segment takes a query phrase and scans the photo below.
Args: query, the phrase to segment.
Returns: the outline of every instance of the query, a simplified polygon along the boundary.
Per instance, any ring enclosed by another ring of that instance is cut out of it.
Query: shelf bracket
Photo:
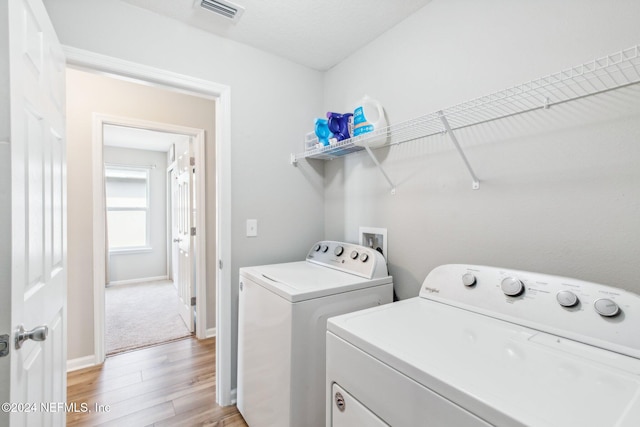
[[[447,119],[442,111],[438,111],[438,115],[440,118],[445,128],[447,133],[464,162],[472,178],[472,189],[479,189],[480,183],[472,168],[461,147],[456,137],[451,128]]]
[[[396,188],[392,181],[391,181],[389,177],[382,167],[380,163],[372,151],[368,146],[364,147],[369,155],[383,175],[386,180],[390,186],[391,188],[391,194],[395,196],[396,190]]]
[[[295,166],[297,166],[297,161],[296,154],[292,153],[290,155],[290,165]]]

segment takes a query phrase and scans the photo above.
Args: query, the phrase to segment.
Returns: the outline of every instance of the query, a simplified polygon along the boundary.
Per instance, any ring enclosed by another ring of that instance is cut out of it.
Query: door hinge
[[[190,166],[195,166],[196,164],[195,157],[190,157]]]
[[[190,300],[191,306],[195,306],[196,304],[196,297],[191,297],[191,302]]]
[[[4,357],[8,355],[10,350],[10,340],[9,335],[5,334],[1,335],[0,336],[0,357]]]
[[[191,227],[190,231],[190,235],[192,236],[196,236],[196,227]]]
[[[219,269],[222,269],[223,267],[223,262],[220,258],[219,263]]]

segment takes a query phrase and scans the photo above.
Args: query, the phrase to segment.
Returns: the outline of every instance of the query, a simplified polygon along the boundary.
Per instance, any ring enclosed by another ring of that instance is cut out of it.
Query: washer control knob
[[[594,308],[599,315],[606,317],[613,317],[619,314],[620,312],[619,306],[613,301],[609,299],[605,298],[601,298],[594,302]]]
[[[337,256],[341,256],[343,254],[344,250],[345,249],[341,246],[337,246],[334,251],[334,254]]]
[[[512,277],[508,277],[503,279],[501,283],[501,288],[504,293],[508,296],[514,297],[519,295],[523,293],[524,289],[524,284],[519,279]]]
[[[579,300],[577,296],[572,292],[567,290],[563,290],[557,293],[556,298],[559,304],[564,307],[571,307],[576,306]]]
[[[353,250],[350,254],[351,259],[356,260],[358,258],[359,254],[356,250]]]
[[[369,255],[365,253],[362,253],[360,256],[360,260],[363,262],[367,262],[368,258],[369,260]]]
[[[328,250],[328,246],[326,245],[322,245],[321,250],[322,252],[326,253]]]
[[[321,245],[320,244],[316,244],[313,249],[313,250],[317,252],[320,251],[321,247]]]
[[[464,285],[464,286],[469,287],[476,285],[477,281],[475,276],[473,274],[469,273],[465,273],[462,277],[462,281]]]

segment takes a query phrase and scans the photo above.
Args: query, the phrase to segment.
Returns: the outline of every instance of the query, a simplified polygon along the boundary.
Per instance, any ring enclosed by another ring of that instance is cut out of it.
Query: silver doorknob
[[[174,238],[173,241],[174,243],[178,243],[182,241],[182,239],[180,238]]]
[[[25,331],[23,325],[19,325],[17,332],[16,330],[15,341],[15,348],[20,349],[25,341],[29,340],[38,341],[42,341],[46,340],[48,333],[48,326],[45,325],[36,327],[29,331]]]

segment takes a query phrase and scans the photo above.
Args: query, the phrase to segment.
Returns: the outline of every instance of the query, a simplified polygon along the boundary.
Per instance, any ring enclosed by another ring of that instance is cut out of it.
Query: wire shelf
[[[447,119],[451,131],[531,111],[582,98],[635,84],[640,82],[640,44],[632,47],[544,77],[472,100],[404,122],[389,126],[367,134],[341,141],[334,145],[317,148],[298,154],[292,154],[291,160],[294,164],[300,158],[331,159],[362,150],[372,141],[382,137],[387,139],[384,146],[397,144],[445,132],[443,125],[443,118]]]

